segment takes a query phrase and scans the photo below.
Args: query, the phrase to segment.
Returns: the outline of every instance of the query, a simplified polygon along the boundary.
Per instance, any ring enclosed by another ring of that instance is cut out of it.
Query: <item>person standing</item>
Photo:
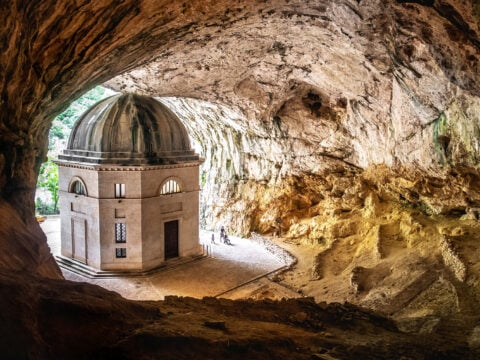
[[[226,234],[224,226],[221,226],[220,235],[220,240],[221,242],[225,242],[225,240]]]

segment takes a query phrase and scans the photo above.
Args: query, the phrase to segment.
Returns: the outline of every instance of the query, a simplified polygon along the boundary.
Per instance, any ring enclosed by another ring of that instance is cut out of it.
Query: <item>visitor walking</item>
[[[220,235],[220,242],[225,242],[225,238],[226,234],[224,226],[221,226]]]
[[[213,233],[212,232],[211,239],[211,243],[215,244],[215,237]]]

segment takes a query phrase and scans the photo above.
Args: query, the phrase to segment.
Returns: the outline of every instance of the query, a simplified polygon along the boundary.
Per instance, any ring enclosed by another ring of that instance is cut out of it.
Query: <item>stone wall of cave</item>
[[[230,186],[230,191],[220,190],[218,198],[232,210],[231,214],[242,213],[260,189],[282,187],[282,178],[318,174],[338,167],[363,169],[376,164],[411,167],[434,174],[452,167],[475,167],[478,159],[479,105],[479,28],[478,8],[473,2],[448,0],[429,2],[403,1],[283,1],[238,3],[233,2],[194,1],[182,4],[176,2],[130,1],[118,5],[106,0],[97,4],[43,2],[41,6],[28,6],[20,2],[1,6],[0,11],[6,22],[0,30],[4,55],[0,61],[1,77],[1,197],[34,231],[38,230],[33,222],[33,193],[39,165],[44,159],[50,122],[68,103],[93,85],[109,80],[108,86],[121,91],[131,91],[158,96],[178,96],[196,98],[223,104],[240,114],[243,120],[224,135],[232,149],[210,173],[227,175],[219,186]],[[259,205],[249,210],[251,219],[234,226],[244,233],[253,228],[261,214],[253,215]],[[237,221],[236,215],[216,214],[211,220]],[[37,245],[43,249],[44,238]]]
[[[478,171],[480,131],[480,7],[475,0],[270,0],[266,1],[204,0],[177,1],[155,0],[12,1],[0,3],[0,215],[0,281],[7,289],[0,298],[2,311],[1,348],[33,358],[52,358],[54,353],[69,354],[72,345],[86,358],[112,353],[124,356],[139,348],[156,355],[169,353],[167,344],[191,344],[181,349],[206,349],[219,358],[234,351],[278,350],[280,357],[303,350],[304,359],[318,356],[308,352],[321,334],[331,338],[328,349],[347,349],[332,356],[342,358],[356,354],[392,354],[419,357],[409,346],[421,348],[428,358],[468,357],[471,348],[480,349],[478,306],[480,299],[479,241],[480,191]],[[161,97],[181,114],[204,157],[203,226],[213,228],[224,222],[237,233],[282,231],[293,243],[307,245],[312,267],[302,271],[303,290],[328,301],[352,301],[403,321],[402,326],[416,335],[400,334],[389,321],[351,306],[315,304],[310,300],[261,303],[171,299],[163,305],[130,302],[102,289],[82,283],[64,282],[34,215],[34,191],[39,168],[47,153],[47,137],[52,119],[89,88],[104,83],[113,89]],[[219,341],[218,328],[206,328],[207,320],[228,315],[228,331]],[[364,338],[350,337],[344,331],[357,323],[363,337],[367,328],[372,337],[367,348]],[[342,326],[334,335],[323,332],[326,321]],[[378,340],[379,328],[386,337]]]
[[[194,39],[179,37],[171,48],[158,50],[153,61],[113,79],[108,84],[118,90],[125,90],[156,95],[176,95],[208,100],[229,106],[245,117],[251,134],[258,139],[267,138],[275,143],[276,152],[264,151],[264,157],[276,163],[283,162],[272,153],[281,153],[285,157],[283,174],[293,172],[317,172],[324,162],[334,158],[362,168],[381,163],[391,166],[401,164],[434,171],[447,164],[475,165],[478,158],[478,31],[478,19],[473,4],[442,1],[429,6],[426,2],[362,1],[321,2],[313,6],[307,2],[290,2],[282,6],[269,4],[256,9],[239,7],[225,12],[219,20],[201,29],[194,23],[189,30],[196,35]]]
[[[226,107],[218,110],[194,100],[169,101],[192,123],[187,125],[201,145],[206,159],[206,185],[204,189],[204,226],[211,228],[222,222],[230,223],[237,233],[247,234],[251,230],[270,231],[273,220],[291,210],[287,205],[281,206],[276,195],[289,188],[291,179],[297,179],[297,187],[305,186],[304,177],[342,171],[356,171],[383,164],[400,172],[421,170],[425,174],[443,177],[453,168],[475,168],[479,157],[478,35],[479,31],[477,9],[472,4],[442,1],[433,3],[417,2],[342,1],[334,3],[325,2],[312,6],[307,2],[291,2],[254,8],[247,6],[230,9],[204,29],[193,23],[188,31],[196,34],[196,38],[180,37],[167,49],[158,49],[153,61],[110,80],[107,84],[117,90],[132,91],[154,95],[176,95],[208,100]],[[194,113],[204,114],[194,121]],[[267,192],[273,196],[258,196]]]

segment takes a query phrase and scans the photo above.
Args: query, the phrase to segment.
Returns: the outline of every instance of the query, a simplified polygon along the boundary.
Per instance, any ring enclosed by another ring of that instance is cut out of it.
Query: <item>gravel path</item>
[[[210,247],[210,256],[199,260],[181,265],[174,268],[166,268],[148,277],[126,278],[92,279],[85,277],[64,269],[62,271],[66,279],[74,281],[81,281],[96,284],[108,289],[119,293],[126,298],[140,300],[161,300],[167,295],[189,296],[198,298],[217,295],[260,276],[281,268],[284,264],[261,246],[247,239],[230,236],[231,245],[219,244],[218,239],[215,245],[210,243],[211,231],[201,231],[201,243]],[[52,253],[57,256],[60,252],[60,217],[50,217],[41,225],[47,237]],[[216,234],[216,239],[220,236]]]

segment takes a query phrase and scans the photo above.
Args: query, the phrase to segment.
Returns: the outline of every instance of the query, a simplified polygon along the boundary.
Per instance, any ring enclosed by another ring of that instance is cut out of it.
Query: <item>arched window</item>
[[[161,190],[160,194],[163,195],[168,194],[177,193],[181,192],[180,186],[176,180],[170,179],[165,182],[162,187]]]
[[[80,195],[86,195],[86,192],[85,187],[81,181],[77,180],[76,180],[71,184],[70,188],[70,192],[73,193]]]

